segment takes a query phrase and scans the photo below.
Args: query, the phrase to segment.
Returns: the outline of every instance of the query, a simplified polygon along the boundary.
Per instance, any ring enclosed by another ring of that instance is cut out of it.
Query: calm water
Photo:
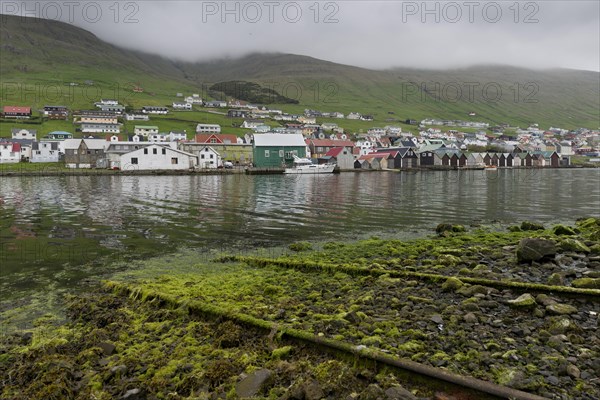
[[[407,173],[353,173],[325,176],[117,176],[15,177],[0,178],[0,300],[13,300],[42,289],[53,290],[75,287],[88,277],[95,277],[106,271],[103,256],[134,258],[158,252],[166,252],[182,245],[211,249],[228,250],[282,245],[301,240],[341,240],[376,234],[390,235],[431,229],[440,222],[463,223],[518,222],[525,219],[546,222],[564,220],[571,221],[578,217],[600,214],[600,169],[553,170],[452,171]]]

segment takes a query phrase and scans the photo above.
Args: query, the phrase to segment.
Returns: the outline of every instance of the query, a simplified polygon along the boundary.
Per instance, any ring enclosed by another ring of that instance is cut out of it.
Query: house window
[[[148,154],[148,150],[146,147],[144,150],[144,154]]]
[[[203,154],[201,154],[201,159],[204,159],[205,157],[205,155]]]
[[[210,143],[217,143],[217,140],[215,138],[211,138],[210,141]]]
[[[178,158],[174,157],[176,158],[171,158],[171,164],[176,165],[174,164],[178,164]]]
[[[131,164],[136,165],[138,164],[138,158],[131,158]]]
[[[265,150],[265,157],[268,158],[270,157],[270,152],[269,150]]]
[[[165,155],[166,155],[166,150],[164,147],[162,150],[162,154]]]
[[[36,151],[36,154],[39,155],[41,154],[41,151]]]
[[[157,152],[157,148],[153,148],[153,154],[155,154],[156,156]]]
[[[210,159],[213,159],[214,157],[214,155],[212,154],[210,154]]]
[[[279,150],[279,157],[282,158],[284,157],[284,150]]]

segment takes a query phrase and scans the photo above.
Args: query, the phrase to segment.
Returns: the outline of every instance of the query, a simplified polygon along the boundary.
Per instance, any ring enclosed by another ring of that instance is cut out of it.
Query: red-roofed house
[[[3,114],[4,118],[12,118],[25,119],[30,118],[32,114],[31,111],[31,107],[6,106],[4,106],[3,110]]]
[[[354,169],[354,163],[355,159],[351,147],[337,147],[328,151],[324,157],[328,163],[336,163],[338,167],[342,170],[349,170]]]
[[[21,158],[21,146],[19,143],[7,142],[0,142],[0,163],[16,163],[20,162]]]
[[[353,148],[354,144],[352,141],[348,140],[316,139],[308,139],[307,143],[313,158],[318,158],[323,157],[327,152],[333,148],[340,147],[348,147]]]
[[[195,134],[195,142],[205,144],[234,144],[238,143],[238,137],[233,134]]]

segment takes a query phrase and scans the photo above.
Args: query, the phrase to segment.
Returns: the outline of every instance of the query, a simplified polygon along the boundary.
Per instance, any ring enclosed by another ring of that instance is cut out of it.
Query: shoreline
[[[146,170],[140,171],[132,170],[128,171],[120,170],[98,169],[67,169],[63,167],[46,166],[39,170],[4,170],[0,164],[0,177],[34,177],[55,176],[183,176],[206,175],[236,175],[240,174],[253,175],[284,175],[283,169],[238,168],[228,169],[214,169],[191,171],[185,170],[181,171],[169,170]],[[468,171],[482,171],[485,169],[479,168],[467,168],[436,166],[430,167],[411,168],[401,169],[383,169],[379,170],[357,169],[342,169],[335,171],[341,173],[361,173],[392,172],[397,173],[408,172],[412,173],[419,172],[457,171],[461,172]],[[542,167],[498,167],[497,170],[545,170],[568,169],[599,169],[600,165],[596,166],[587,165],[575,166],[552,167],[548,166]]]
[[[295,389],[304,388],[308,378],[337,398],[347,398],[345,390],[366,393],[400,384],[422,398],[434,398],[430,387],[401,380],[402,372],[380,376],[378,367],[362,366],[348,375],[349,389],[326,371],[345,371],[347,359],[361,354],[384,355],[391,360],[403,360],[496,384],[551,399],[594,398],[600,393],[600,383],[591,378],[600,371],[597,304],[600,300],[600,217],[547,226],[529,222],[505,226],[503,231],[440,223],[432,234],[409,240],[372,238],[355,242],[292,242],[284,254],[240,255],[201,259],[195,251],[179,252],[133,263],[132,268],[112,276],[101,291],[72,296],[68,302],[70,322],[63,324],[44,317],[31,330],[5,338],[5,363],[0,363],[0,372],[38,368],[36,376],[51,376],[55,370],[42,368],[58,358],[69,367],[67,376],[51,390],[71,390],[82,398],[101,395],[122,396],[134,382],[150,396],[182,390],[185,395],[196,396],[202,391],[240,395],[245,377],[267,368],[275,379],[260,389],[263,395],[291,399]],[[310,342],[340,350],[317,360],[306,370],[299,371],[299,360],[318,349]],[[36,397],[38,387],[25,379],[6,388]],[[213,370],[215,359],[229,366],[221,371],[218,380],[207,382],[203,371]],[[360,368],[373,368],[366,384],[351,379],[363,373]],[[261,331],[249,345],[241,332],[256,332]],[[289,380],[281,363],[297,372]],[[162,351],[164,342],[173,343],[165,355]],[[185,390],[177,384],[195,379]]]

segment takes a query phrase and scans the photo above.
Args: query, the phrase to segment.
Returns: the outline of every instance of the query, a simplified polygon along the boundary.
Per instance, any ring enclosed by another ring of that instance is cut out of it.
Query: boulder
[[[273,374],[271,370],[265,369],[260,369],[248,375],[241,380],[236,384],[236,391],[237,395],[241,398],[253,397],[257,395],[266,385],[272,376]]]
[[[556,235],[575,235],[576,233],[573,229],[564,225],[557,225],[553,227],[553,233]]]
[[[544,258],[556,256],[556,245],[554,241],[538,238],[525,238],[520,241],[516,251],[517,258],[519,262],[527,262],[538,261]]]
[[[579,278],[581,279],[577,279],[572,282],[572,286],[577,288],[598,289],[600,289],[600,278]]]
[[[103,342],[98,344],[98,346],[103,350],[104,354],[108,356],[112,355],[116,347],[114,344],[106,342]]]
[[[447,291],[454,291],[458,289],[463,286],[464,283],[459,279],[455,277],[449,277],[442,285],[442,290]]]
[[[577,308],[573,306],[564,304],[560,304],[556,303],[558,304],[551,304],[546,306],[546,310],[549,314],[560,315],[565,315],[574,314],[578,312]]]
[[[325,395],[319,383],[316,380],[312,379],[308,381],[303,385],[304,397],[305,395],[305,400],[318,400],[322,399]]]
[[[395,386],[388,388],[385,392],[386,399],[391,400],[417,400],[417,398],[410,392],[404,388],[400,386]]]
[[[588,253],[591,251],[590,248],[583,243],[578,240],[570,238],[566,238],[561,241],[560,245],[560,249],[563,251],[569,251],[579,253]]]
[[[543,230],[545,229],[543,225],[536,223],[525,221],[523,221],[520,227],[522,231],[526,231]]]
[[[533,307],[537,304],[535,299],[531,294],[527,293],[526,293],[513,300],[508,300],[507,303],[511,306],[517,308],[522,308]]]

